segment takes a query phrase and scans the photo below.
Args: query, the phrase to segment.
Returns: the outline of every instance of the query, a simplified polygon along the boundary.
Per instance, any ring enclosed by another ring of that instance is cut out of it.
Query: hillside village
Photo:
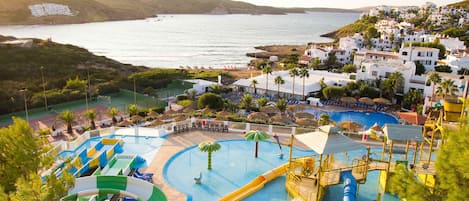
[[[462,74],[469,74],[466,70],[469,69],[468,39],[469,15],[467,8],[451,6],[438,7],[430,2],[420,7],[399,7],[379,6],[361,14],[359,21],[370,21],[375,22],[373,26],[368,27],[365,31],[344,37],[340,37],[334,45],[320,45],[312,44],[299,58],[299,64],[310,69],[308,74],[297,75],[301,79],[295,88],[289,78],[285,80],[286,84],[279,86],[280,96],[300,98],[304,99],[309,96],[322,97],[324,84],[321,88],[321,81],[328,86],[344,87],[347,95],[355,97],[365,95],[372,97],[384,96],[410,109],[410,105],[422,104],[428,106],[435,104],[441,100],[435,97],[430,104],[432,93],[442,84],[428,81],[428,77],[434,72],[438,72],[441,82],[450,83],[451,87],[456,88],[454,95],[462,95],[467,81]],[[265,91],[266,86],[272,89],[270,96],[274,96],[277,92],[274,78],[278,76],[295,77],[287,71],[278,71],[267,78],[265,74],[260,76],[238,81],[234,84],[246,91],[254,92],[253,81],[258,82],[257,91]],[[393,84],[386,86],[386,80],[389,83],[396,82],[389,79],[394,72],[399,72],[403,80],[402,88]],[[426,101],[419,103],[419,98],[405,98],[416,95]],[[356,84],[346,84],[352,80],[356,80]],[[269,79],[270,87],[265,83]],[[287,70],[289,65],[284,64]],[[294,96],[291,91],[295,91]]]

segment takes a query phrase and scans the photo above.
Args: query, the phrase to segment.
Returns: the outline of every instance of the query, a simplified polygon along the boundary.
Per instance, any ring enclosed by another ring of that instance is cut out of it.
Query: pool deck
[[[196,130],[190,132],[175,134],[170,134],[164,142],[160,149],[145,172],[149,172],[154,173],[154,179],[153,177],[154,184],[160,188],[167,196],[168,200],[173,201],[183,201],[187,200],[186,195],[173,188],[168,184],[165,181],[163,177],[163,169],[167,161],[175,154],[183,150],[188,147],[196,145],[204,141],[224,140],[233,139],[244,139],[243,134],[238,132],[222,133],[211,132],[205,131]],[[288,138],[286,137],[281,138],[282,143],[288,143]],[[295,146],[300,147],[305,147],[301,144],[295,144]]]

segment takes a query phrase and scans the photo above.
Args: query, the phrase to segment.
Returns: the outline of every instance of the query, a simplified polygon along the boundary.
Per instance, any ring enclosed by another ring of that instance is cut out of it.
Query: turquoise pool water
[[[289,150],[288,147],[283,146],[282,150],[285,156],[282,160],[277,156],[280,152],[278,145],[268,141],[259,143],[259,157],[254,159],[254,142],[242,140],[228,140],[224,141],[219,141],[222,147],[218,152],[214,152],[212,156],[212,170],[207,170],[207,153],[200,152],[196,146],[190,147],[176,154],[166,163],[163,171],[163,175],[166,182],[179,191],[183,192],[188,196],[188,200],[197,201],[214,201],[246,184],[256,177],[267,171],[287,162]],[[262,190],[245,199],[248,201],[273,201],[288,200],[288,195],[285,189],[285,177],[279,177],[266,185]],[[377,192],[378,172],[370,172],[367,183],[360,186],[360,200],[369,201],[376,199]],[[342,200],[343,192],[343,185],[330,187],[324,201],[333,201]],[[361,156],[366,153],[366,150],[349,152],[347,155],[343,154],[337,154],[334,159],[346,163],[351,164],[353,159]],[[314,152],[294,148],[294,157],[303,156],[314,154]],[[380,148],[372,149],[372,158],[380,158]],[[193,178],[198,176],[202,172],[202,184],[199,185],[195,184]],[[404,160],[404,155],[394,154],[392,159],[397,160]],[[393,201],[398,199],[386,194],[388,200]],[[408,156],[412,156],[412,151]]]
[[[323,113],[329,114],[330,118],[334,121],[338,123],[345,121],[351,121],[356,122],[364,126],[366,129],[372,127],[377,122],[381,128],[385,124],[398,124],[399,122],[397,118],[389,114],[384,113],[380,112],[372,112],[350,111],[333,111],[319,110],[309,109],[304,111],[315,115],[317,119]]]

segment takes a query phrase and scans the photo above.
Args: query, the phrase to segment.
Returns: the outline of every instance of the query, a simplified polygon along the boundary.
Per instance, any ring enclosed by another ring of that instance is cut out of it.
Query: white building
[[[427,71],[432,71],[437,64],[438,59],[439,49],[434,48],[422,47],[412,47],[408,46],[410,47],[405,47],[401,48],[399,52],[400,58],[406,62],[419,62],[419,63],[424,65]]]
[[[354,62],[353,64],[358,67],[361,66],[362,61],[367,59],[374,60],[384,61],[391,60],[395,60],[399,59],[399,53],[381,51],[371,50],[366,50],[364,51],[360,51],[355,53]]]
[[[469,71],[469,54],[468,56],[465,52],[464,54],[458,55],[448,55],[445,60],[440,60],[439,63],[441,65],[446,65],[451,67],[452,73],[453,74],[457,74],[459,70],[466,69]]]
[[[456,92],[456,96],[462,96],[463,94],[466,83],[466,80],[469,80],[469,76],[456,75],[456,74],[449,73],[445,73],[437,72],[440,76],[442,81],[445,80],[449,79],[453,81],[454,82],[454,86],[458,88],[458,91]],[[430,105],[430,101],[429,100],[432,95],[433,89],[433,83],[429,83],[429,85],[426,85],[424,89],[425,103],[425,105]],[[439,99],[441,98],[435,96],[432,105],[433,105],[438,102],[444,103]],[[438,86],[437,84],[435,87],[435,91],[437,90]]]
[[[415,76],[415,64],[410,62],[405,62],[401,60],[386,60],[364,59],[361,63],[357,71],[357,80],[365,80],[372,81],[378,79],[383,79],[388,78],[390,74],[397,71],[403,74],[404,80],[404,93],[408,92],[410,88],[411,89],[415,89],[423,91],[425,86],[425,76]]]
[[[323,63],[327,60],[329,52],[329,51],[323,48],[317,48],[316,46],[312,46],[311,48],[306,50],[304,54],[314,59],[317,58]]]
[[[447,53],[452,54],[457,54],[461,51],[465,51],[466,49],[466,45],[465,47],[464,42],[459,40],[459,38],[440,38],[440,44],[444,45],[446,49]]]
[[[309,70],[309,77],[305,78],[305,96],[311,93],[320,91],[321,87],[320,88],[319,81],[324,77],[324,82],[329,86],[345,86],[347,83],[353,81],[349,79],[349,74],[341,74],[328,72],[324,71]],[[293,84],[293,79],[289,75],[289,71],[276,71],[268,75],[268,89],[267,94],[272,97],[276,96],[277,94],[278,85],[275,84],[274,80],[276,76],[281,76],[286,83],[280,86],[280,97],[292,98]],[[238,89],[245,92],[254,93],[254,88],[251,86],[252,80],[257,80],[258,84],[256,85],[257,93],[264,95],[266,92],[266,86],[267,78],[266,74],[264,74],[259,76],[248,79],[241,79],[232,84],[238,88]],[[302,84],[303,80],[299,77],[295,77],[295,89],[294,95],[297,100],[301,100],[302,98],[303,85]]]

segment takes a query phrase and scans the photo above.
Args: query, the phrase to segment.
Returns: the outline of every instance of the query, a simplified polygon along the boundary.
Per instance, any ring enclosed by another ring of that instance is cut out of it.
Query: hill
[[[465,0],[463,1],[451,4],[446,5],[449,7],[456,8],[458,8],[469,9],[469,0]]]
[[[150,17],[159,14],[237,14],[241,13],[252,14],[284,14],[288,12],[304,12],[304,9],[296,8],[277,8],[265,6],[257,6],[249,3],[227,0],[129,0],[50,0],[0,0],[0,25],[21,24],[52,24],[75,23],[116,20],[136,19]],[[40,5],[35,17],[33,16],[30,5]],[[41,5],[48,4],[45,6]]]

